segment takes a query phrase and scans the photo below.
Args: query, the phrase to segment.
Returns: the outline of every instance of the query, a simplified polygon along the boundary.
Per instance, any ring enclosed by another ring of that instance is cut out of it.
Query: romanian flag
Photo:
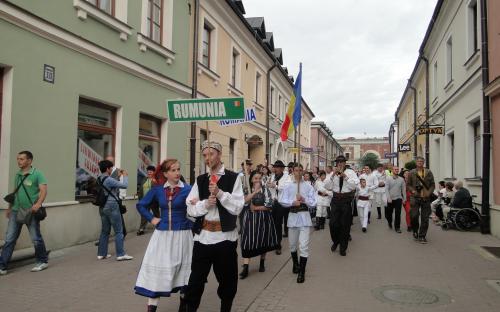
[[[295,82],[294,87],[293,93],[290,100],[289,105],[286,116],[281,128],[281,132],[280,136],[282,141],[286,141],[293,131],[297,129],[300,123],[301,119],[301,104],[302,100],[301,93],[301,88],[302,64],[300,64],[300,68],[299,73]]]

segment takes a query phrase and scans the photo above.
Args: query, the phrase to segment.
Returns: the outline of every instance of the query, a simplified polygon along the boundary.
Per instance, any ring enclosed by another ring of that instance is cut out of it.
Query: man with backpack
[[[38,272],[48,268],[48,256],[43,238],[40,231],[40,220],[36,214],[41,208],[47,194],[47,181],[43,173],[38,169],[32,167],[33,154],[29,151],[21,151],[17,156],[17,162],[20,169],[15,176],[15,191],[7,196],[12,195],[13,202],[9,202],[9,207],[6,212],[6,217],[9,219],[5,241],[0,258],[0,275],[7,275],[7,265],[10,260],[22,228],[23,224],[27,225],[35,250],[35,254],[37,261],[36,265],[30,270],[33,272]]]
[[[112,257],[108,253],[108,241],[111,229],[113,227],[115,234],[116,260],[120,261],[133,259],[133,257],[126,254],[124,248],[124,239],[121,215],[120,209],[121,203],[118,193],[119,189],[126,189],[128,186],[128,173],[124,170],[119,171],[123,179],[123,183],[111,177],[114,164],[108,160],[103,160],[99,162],[99,168],[102,174],[97,178],[98,190],[94,204],[98,205],[102,223],[102,227],[99,241],[98,254],[97,258],[100,260]]]

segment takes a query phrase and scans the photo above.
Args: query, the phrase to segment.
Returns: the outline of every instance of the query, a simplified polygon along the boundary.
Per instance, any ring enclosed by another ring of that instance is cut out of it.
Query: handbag
[[[31,213],[31,214],[35,219],[35,220],[40,221],[44,220],[47,216],[46,210],[44,206],[42,204],[41,206],[35,213]],[[34,205],[23,183],[22,186],[22,187],[32,206]],[[31,212],[31,209],[29,209],[30,211]]]
[[[108,195],[110,195],[115,199],[118,204],[120,213],[123,215],[124,214],[127,212],[127,209],[125,205],[124,206],[121,199],[116,197],[111,191],[102,184],[102,186],[104,189],[104,190],[108,192]]]
[[[16,188],[14,192],[7,194],[3,199],[10,204],[14,204],[15,200],[15,198],[16,194],[21,186],[22,184],[23,186],[24,181],[29,175],[29,173],[25,175],[24,176],[23,178]]]

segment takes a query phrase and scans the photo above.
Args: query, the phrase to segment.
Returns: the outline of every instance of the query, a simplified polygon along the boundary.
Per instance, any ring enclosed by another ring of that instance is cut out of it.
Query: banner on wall
[[[147,174],[147,170],[146,170],[148,166],[153,165],[153,161],[140,149],[142,148],[138,148],[138,169],[145,177]]]
[[[245,119],[222,120],[219,121],[220,126],[228,126],[245,123],[248,122],[252,122],[257,120],[256,115],[255,109],[253,108],[247,108],[245,111]]]
[[[98,164],[103,158],[81,139],[78,140],[78,141],[78,166],[90,175],[96,179],[100,173]]]

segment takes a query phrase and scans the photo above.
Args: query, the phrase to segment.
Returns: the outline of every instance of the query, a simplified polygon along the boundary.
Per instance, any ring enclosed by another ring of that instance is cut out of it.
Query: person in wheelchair
[[[472,198],[469,191],[464,187],[462,181],[457,181],[454,186],[456,191],[453,196],[448,206],[443,206],[443,214],[446,220],[449,213],[452,209],[456,209],[471,208],[473,207],[472,202]]]

